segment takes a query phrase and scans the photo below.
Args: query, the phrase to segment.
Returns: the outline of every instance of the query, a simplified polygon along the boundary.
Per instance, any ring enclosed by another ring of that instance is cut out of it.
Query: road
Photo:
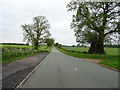
[[[43,60],[35,71],[22,86],[22,88],[118,88],[118,72],[114,71],[108,69],[86,61],[81,60],[83,59],[73,57],[71,56],[66,55],[60,52],[55,48],[53,48],[51,53]]]

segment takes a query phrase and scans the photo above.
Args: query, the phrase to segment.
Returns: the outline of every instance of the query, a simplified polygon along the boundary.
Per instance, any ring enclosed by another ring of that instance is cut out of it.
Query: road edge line
[[[17,89],[22,87],[22,86],[25,82],[33,73],[41,64],[43,60],[44,59],[48,56],[49,52],[41,61],[36,67],[35,65],[35,68],[22,80],[19,85],[16,86],[14,90],[18,90]]]

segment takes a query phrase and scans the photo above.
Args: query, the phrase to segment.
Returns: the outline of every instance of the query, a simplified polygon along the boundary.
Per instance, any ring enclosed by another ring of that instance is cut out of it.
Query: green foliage
[[[36,50],[37,48],[38,50],[38,45],[39,47],[40,43],[44,43],[45,39],[50,37],[51,35],[49,31],[50,25],[48,22],[48,20],[43,16],[37,16],[33,18],[33,23],[31,24],[26,24],[22,25],[22,26],[24,33],[23,32],[24,37],[24,41],[27,41],[27,43],[30,43],[34,45]]]
[[[63,46],[60,44],[59,43],[57,47],[60,48]]]
[[[111,43],[117,43],[118,41],[118,35],[120,23],[119,20],[119,14],[120,10],[118,9],[120,5],[120,2],[82,2],[78,0],[71,0],[71,2],[67,5],[68,11],[77,11],[75,16],[74,14],[73,16],[73,20],[71,24],[71,28],[74,28],[75,35],[76,37],[76,41],[80,44],[86,44],[90,43],[91,44],[91,48],[89,49],[89,53],[97,53],[101,54],[105,53],[103,44],[106,43],[106,44]],[[113,37],[114,35],[114,39]]]
[[[109,44],[111,45],[105,45],[105,47],[117,48],[120,48],[120,45],[113,45]]]
[[[55,43],[54,46],[58,46],[59,43]]]
[[[57,43],[56,43],[53,45],[59,48],[63,47],[62,46],[61,44]]]
[[[54,39],[50,38],[46,38],[48,39],[45,39],[45,43],[46,43],[48,47],[53,45],[54,43]]]
[[[75,45],[72,45],[72,47],[75,47]]]
[[[22,58],[34,55],[42,53],[49,52],[51,51],[51,47],[50,47],[47,49],[44,48],[47,46],[42,46],[38,49],[40,50],[33,50],[35,49],[31,46],[16,45],[4,45],[2,46],[0,46],[1,47],[2,47],[2,63],[8,63],[15,60],[22,59]]]

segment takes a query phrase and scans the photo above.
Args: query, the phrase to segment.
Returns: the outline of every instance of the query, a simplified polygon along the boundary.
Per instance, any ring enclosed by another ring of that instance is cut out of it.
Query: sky
[[[0,42],[7,43],[14,43],[12,42],[19,43],[23,43],[23,32],[21,26],[22,25],[26,23],[32,23],[32,21],[33,17],[38,16],[45,16],[48,20],[51,26],[50,30],[49,30],[52,35],[53,38],[55,38],[55,42],[58,42],[64,45],[76,45],[76,39],[74,35],[74,32],[71,28],[70,30],[70,25],[72,21],[72,15],[76,13],[74,12],[67,12],[67,10],[66,5],[71,1],[69,0],[0,0],[0,36],[3,36],[0,38]]]

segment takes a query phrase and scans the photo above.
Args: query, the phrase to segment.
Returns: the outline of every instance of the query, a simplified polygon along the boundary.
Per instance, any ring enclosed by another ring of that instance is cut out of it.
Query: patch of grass
[[[31,56],[42,53],[49,52],[50,52],[52,47],[50,47],[46,49],[45,50],[46,46],[41,46],[40,45],[39,50],[34,50],[34,47],[33,46],[29,46],[17,45],[1,45],[0,48],[2,48],[2,53],[1,54],[2,60],[0,60],[0,63],[7,63],[20,59]]]
[[[68,50],[81,51],[81,52],[84,51],[88,51],[89,49],[89,47],[61,47],[64,49]],[[105,51],[107,55],[118,55],[118,48],[105,48]]]
[[[0,47],[13,47],[26,48],[33,48],[33,46],[21,45],[0,45]]]
[[[106,54],[109,55],[118,55],[119,53],[118,52],[119,48],[105,48]]]
[[[118,66],[118,55],[106,55],[92,54],[88,54],[78,53],[66,51],[62,50],[64,49],[57,48],[58,50],[68,55],[69,55],[80,58],[85,58],[92,59],[96,59],[103,60],[98,64],[102,64],[113,68],[120,69]]]
[[[48,46],[41,46],[40,45],[39,50],[43,50],[44,51],[45,50],[49,52],[51,52],[52,46],[51,46],[47,48],[46,47]]]
[[[70,50],[81,51],[81,52],[84,51],[88,51],[90,49],[87,47],[62,47],[63,49]]]
[[[13,62],[13,61],[22,59],[28,57],[33,56],[39,54],[44,53],[46,52],[38,52],[34,53],[30,53],[26,55],[18,56],[10,58],[4,59],[2,59],[2,64]]]

